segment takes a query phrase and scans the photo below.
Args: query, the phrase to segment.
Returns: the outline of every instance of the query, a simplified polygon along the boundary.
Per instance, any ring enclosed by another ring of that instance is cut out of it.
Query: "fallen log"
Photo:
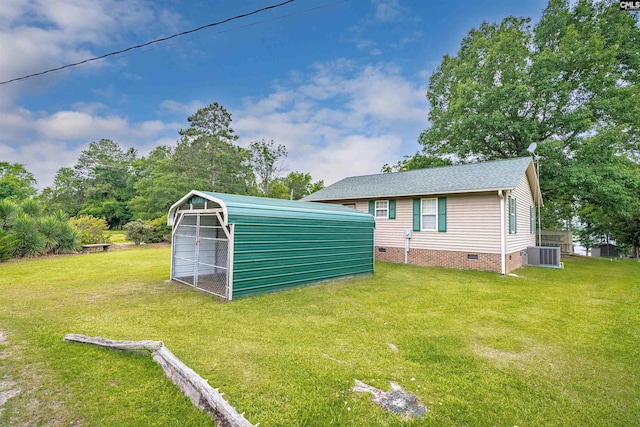
[[[76,334],[67,334],[63,341],[74,341],[123,350],[147,350],[152,351],[152,357],[162,368],[169,379],[184,393],[189,397],[194,404],[212,416],[218,427],[256,427],[241,414],[222,397],[222,393],[210,386],[207,381],[201,377],[179,359],[160,341],[124,341],[112,340],[99,337],[92,337]]]

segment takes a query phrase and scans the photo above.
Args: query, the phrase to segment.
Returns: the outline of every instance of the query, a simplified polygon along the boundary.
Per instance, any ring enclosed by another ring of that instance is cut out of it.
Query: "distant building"
[[[541,246],[547,246],[560,247],[561,253],[566,254],[570,254],[574,253],[572,235],[571,231],[541,230]]]
[[[594,256],[605,257],[616,258],[618,257],[618,253],[616,245],[609,243],[601,243],[594,246],[591,251],[591,255]]]

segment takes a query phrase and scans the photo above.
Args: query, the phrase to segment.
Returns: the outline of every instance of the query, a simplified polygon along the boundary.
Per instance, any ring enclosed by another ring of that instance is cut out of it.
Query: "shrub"
[[[42,212],[42,209],[39,202],[33,199],[27,199],[21,202],[20,208],[23,213],[33,218],[37,218],[41,216]]]
[[[15,254],[21,257],[26,256],[30,257],[40,255],[45,251],[46,245],[45,237],[40,233],[38,221],[30,217],[26,214],[22,214],[17,217],[12,231],[15,238]]]
[[[58,211],[47,217],[39,219],[39,229],[45,240],[45,251],[48,253],[66,253],[75,251],[79,249],[81,239],[79,233],[69,225],[69,221],[67,216],[63,211]]]
[[[167,225],[167,216],[166,214],[163,216],[147,222],[153,229],[153,236],[150,242],[157,243],[165,241],[170,242],[171,238],[172,227]]]
[[[0,199],[0,229],[7,231],[11,228],[16,219],[18,211],[18,205],[14,202],[8,199]]]
[[[15,243],[15,236],[12,234],[7,232],[0,228],[0,262],[6,261],[12,257],[14,253]]]
[[[72,218],[69,222],[71,226],[78,232],[80,238],[81,244],[91,244],[107,242],[109,241],[109,237],[106,231],[108,230],[108,226],[105,220],[101,218],[96,218],[88,215],[84,215],[76,218]]]
[[[154,235],[154,229],[151,225],[146,222],[142,220],[136,220],[126,224],[124,228],[126,231],[126,236],[127,240],[133,241],[137,246],[141,243],[150,243]]]

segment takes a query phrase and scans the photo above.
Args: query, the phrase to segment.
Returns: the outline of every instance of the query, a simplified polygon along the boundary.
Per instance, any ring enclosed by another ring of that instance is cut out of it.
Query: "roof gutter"
[[[482,193],[514,189],[515,187],[505,189],[497,188],[491,188],[472,190],[462,190],[430,192],[411,193],[403,194],[381,194],[361,196],[354,197],[352,196],[337,197],[317,199],[307,199],[308,196],[302,199],[302,201],[309,202],[324,202],[331,201],[354,200],[360,200],[383,199],[389,198],[410,197],[441,195],[457,194]]]
[[[506,244],[505,209],[505,198],[504,193],[501,188],[498,192],[498,196],[500,200],[500,222],[501,220],[500,228],[501,250],[501,274],[503,277],[506,273]]]

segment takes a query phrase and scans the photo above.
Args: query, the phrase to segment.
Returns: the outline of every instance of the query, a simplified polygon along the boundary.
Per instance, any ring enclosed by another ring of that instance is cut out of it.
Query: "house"
[[[554,247],[560,247],[561,253],[566,254],[571,254],[574,252],[573,243],[573,238],[571,230],[545,230],[543,229],[540,234],[541,234],[541,246]]]
[[[172,226],[171,279],[229,300],[239,297],[286,289],[297,286],[346,277],[373,273],[374,219],[369,215],[342,206],[199,191],[194,190],[188,193],[170,207],[167,224]]]
[[[536,245],[536,205],[543,203],[532,159],[527,157],[391,173],[349,177],[308,196],[302,200],[338,204],[372,214],[376,219],[375,242],[375,260],[422,265],[493,271],[505,274],[525,264],[527,247]]]
[[[595,257],[602,257],[617,258],[618,256],[617,246],[609,242],[605,242],[594,245],[591,251],[591,255]]]

